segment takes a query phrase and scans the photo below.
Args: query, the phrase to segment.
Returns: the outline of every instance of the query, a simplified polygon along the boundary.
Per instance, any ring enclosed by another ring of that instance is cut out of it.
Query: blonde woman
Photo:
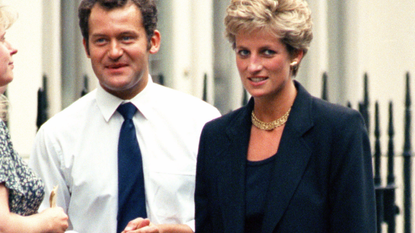
[[[64,232],[68,226],[68,218],[61,207],[47,209],[41,213],[37,213],[38,208],[43,199],[44,193],[44,184],[23,161],[21,157],[14,151],[8,130],[2,120],[0,120],[0,232],[22,232],[26,233],[57,232]],[[13,69],[14,65],[12,57],[18,51],[5,39],[6,29],[14,22],[16,15],[9,10],[0,5],[0,86],[5,86],[13,80]]]
[[[312,26],[311,13],[305,0],[232,0],[227,10],[225,21],[227,37],[235,50],[237,67],[243,85],[252,97],[247,105],[218,119],[206,124],[202,132],[198,156],[195,199],[196,205],[196,233],[213,232],[218,233],[227,232],[244,233],[273,232],[278,233],[295,232],[370,233],[375,232],[375,201],[370,148],[369,141],[362,117],[357,111],[329,103],[311,96],[294,78],[312,39]]]

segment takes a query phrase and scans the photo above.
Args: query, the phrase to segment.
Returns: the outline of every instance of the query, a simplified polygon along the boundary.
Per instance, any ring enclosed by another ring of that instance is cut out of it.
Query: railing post
[[[394,170],[394,137],[393,114],[393,105],[391,101],[389,104],[389,121],[388,134],[389,138],[388,145],[388,168],[387,183],[387,187],[384,193],[384,219],[388,225],[388,233],[395,233],[396,229],[396,221],[395,216],[399,213],[399,209],[395,203],[396,199],[396,195],[395,190],[396,190]]]
[[[376,100],[375,107],[375,128],[374,132],[375,138],[374,163],[374,171],[375,169],[374,181],[376,192],[376,208],[377,216],[376,214],[377,220],[377,232],[380,233],[383,220],[384,220],[384,198],[383,200],[384,189],[381,185],[381,156],[380,137],[379,114],[379,106],[377,101]]]
[[[359,102],[358,107],[359,112],[362,114],[363,119],[364,119],[367,131],[370,132],[370,129],[369,124],[370,126],[369,117],[369,109],[368,111],[369,106],[368,81],[368,77],[366,73],[365,72],[364,79],[364,91],[363,95],[364,95],[363,101]]]
[[[324,72],[323,74],[323,78],[322,82],[323,80],[322,93],[322,99],[328,101],[328,87],[327,85],[328,77],[326,72]]]
[[[247,92],[243,87],[243,95],[242,102],[242,106],[245,106],[248,102],[248,96]]]
[[[164,75],[160,73],[158,76],[159,80],[159,84],[164,86],[165,84],[165,79]]]
[[[405,116],[404,139],[404,148],[403,152],[404,162],[404,217],[404,233],[411,233],[411,209],[412,204],[411,195],[411,177],[412,173],[411,169],[412,161],[411,156],[412,158],[411,144],[410,139],[411,141],[411,110],[410,81],[409,77],[409,73],[407,73],[406,78],[406,88],[405,111]]]
[[[369,132],[370,126],[370,121],[369,107],[370,103],[369,102],[368,83],[368,76],[366,72],[364,75],[364,100],[363,98],[364,112],[365,114],[363,116],[365,119],[366,125]]]
[[[83,80],[83,88],[81,92],[81,97],[85,95],[89,92],[89,83],[87,75],[84,75]]]
[[[367,106],[363,103],[365,102],[359,102],[358,105],[358,109],[362,116],[364,120],[367,131],[369,132],[369,130],[368,123],[369,125],[368,118],[368,113]]]
[[[203,94],[202,99],[207,102],[207,75],[205,72],[204,76],[203,85]]]
[[[38,98],[37,103],[38,104],[37,109],[37,115],[36,124],[38,130],[42,124],[47,121],[48,117],[47,110],[48,106],[47,99],[47,79],[46,75],[44,75],[42,81],[42,87],[38,89],[37,98]]]

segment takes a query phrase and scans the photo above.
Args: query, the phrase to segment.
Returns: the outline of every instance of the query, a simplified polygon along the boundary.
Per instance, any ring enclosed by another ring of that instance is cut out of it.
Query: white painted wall
[[[381,114],[382,150],[386,154],[387,107],[390,100],[394,102],[396,139],[395,147],[397,156],[401,156],[403,144],[403,123],[405,75],[408,70],[411,74],[412,90],[415,90],[415,19],[415,0],[402,0],[393,2],[386,0],[354,0],[342,1],[320,0],[308,0],[313,13],[314,23],[314,39],[297,77],[313,95],[321,96],[322,73],[327,71],[329,76],[329,100],[344,105],[349,100],[355,109],[363,97],[363,76],[366,71],[369,76],[369,87],[371,106],[371,134],[373,130],[374,101],[379,101]],[[162,36],[161,51],[151,58],[153,74],[164,73],[166,85],[202,98],[203,76],[207,73],[209,86],[208,102],[213,103],[224,113],[241,106],[242,89],[234,60],[234,54],[230,45],[223,36],[223,17],[226,0],[159,0],[160,21],[159,26]],[[60,23],[60,0],[0,0],[0,3],[12,6],[19,12],[19,20],[7,31],[7,38],[19,51],[15,57],[15,80],[9,85],[8,92],[11,104],[10,121],[10,130],[15,148],[21,155],[26,156],[30,153],[36,131],[37,92],[44,74],[48,75],[49,107],[49,114],[53,115],[61,110],[62,97],[61,82],[61,53],[61,36]],[[78,46],[77,53],[79,57],[78,72],[89,74],[91,89],[98,84],[84,52]],[[398,180],[399,192],[402,192],[402,181]],[[403,221],[400,215],[397,221]],[[397,176],[402,171],[397,169]]]
[[[191,31],[191,38],[192,42],[191,53],[192,59],[190,68],[192,84],[191,94],[201,98],[203,94],[204,76],[207,75],[207,102],[214,104],[214,91],[213,68],[213,33],[213,0],[206,0],[198,1],[191,1]]]
[[[197,1],[191,0],[172,0],[167,2],[160,1],[159,10],[159,29],[161,33],[161,48],[159,53],[152,57],[153,73],[157,74],[162,73],[166,80],[165,84],[170,87],[193,95],[202,98],[203,92],[203,81],[205,73],[208,78],[208,102],[213,103],[213,39],[213,20],[212,15],[213,5],[212,0],[201,0]]]
[[[60,1],[42,0],[43,14],[42,22],[47,22],[42,24],[43,29],[42,34],[42,68],[43,74],[47,76],[47,86],[48,98],[49,116],[52,116],[61,110],[62,101],[61,84],[62,82],[61,77],[61,42],[60,38],[61,36],[60,5]],[[30,15],[30,12],[26,13]]]
[[[385,154],[387,150],[387,122],[388,102],[393,100],[394,106],[395,140],[396,156],[401,157],[403,148],[405,78],[406,72],[410,72],[411,76],[410,80],[413,100],[415,85],[414,79],[415,75],[415,24],[414,19],[415,5],[415,1],[409,0],[405,0],[397,1],[392,4],[388,0],[369,1],[359,1],[360,11],[360,18],[359,22],[361,27],[359,41],[360,48],[359,53],[360,64],[354,68],[362,72],[367,71],[369,76],[369,85],[370,97],[372,105],[372,123],[374,112],[374,102],[379,101],[381,116],[381,122],[382,150]],[[402,197],[403,188],[402,172],[403,174],[402,164],[398,161],[395,170],[397,176],[397,196]],[[398,227],[397,232],[403,232],[402,227],[403,219],[402,212],[403,203],[402,198],[397,199],[402,213],[397,217]],[[412,149],[415,144],[415,137],[412,137]],[[382,166],[386,169],[386,162],[384,159]],[[412,223],[412,230],[415,229],[415,225]],[[412,129],[412,136],[415,132]],[[412,116],[412,126],[414,121]],[[414,219],[414,213],[411,218]],[[413,181],[412,188],[415,184]]]
[[[224,20],[225,10],[228,4],[226,1],[220,0],[214,0],[214,11],[213,15],[214,19],[214,62],[215,100],[215,105],[221,112],[223,114],[235,109],[241,107],[243,96],[243,88],[236,65],[235,57],[235,53],[232,46],[224,36],[225,27],[223,23]]]

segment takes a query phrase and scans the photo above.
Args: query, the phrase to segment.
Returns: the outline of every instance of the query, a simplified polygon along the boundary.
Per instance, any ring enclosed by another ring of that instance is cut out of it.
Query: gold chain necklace
[[[254,126],[256,126],[258,129],[263,130],[270,131],[285,124],[288,119],[288,118],[291,108],[284,114],[284,115],[277,119],[271,122],[264,122],[258,119],[254,113],[254,109],[252,112],[251,116],[251,120]]]

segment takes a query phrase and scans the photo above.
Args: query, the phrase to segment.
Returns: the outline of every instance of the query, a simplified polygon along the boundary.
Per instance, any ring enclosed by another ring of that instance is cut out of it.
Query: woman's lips
[[[252,77],[247,79],[251,80],[249,81],[256,83],[264,81],[269,78],[265,77]]]
[[[263,85],[267,82],[268,78],[269,77],[251,77],[247,79],[250,81],[250,82],[252,86],[259,86]]]

